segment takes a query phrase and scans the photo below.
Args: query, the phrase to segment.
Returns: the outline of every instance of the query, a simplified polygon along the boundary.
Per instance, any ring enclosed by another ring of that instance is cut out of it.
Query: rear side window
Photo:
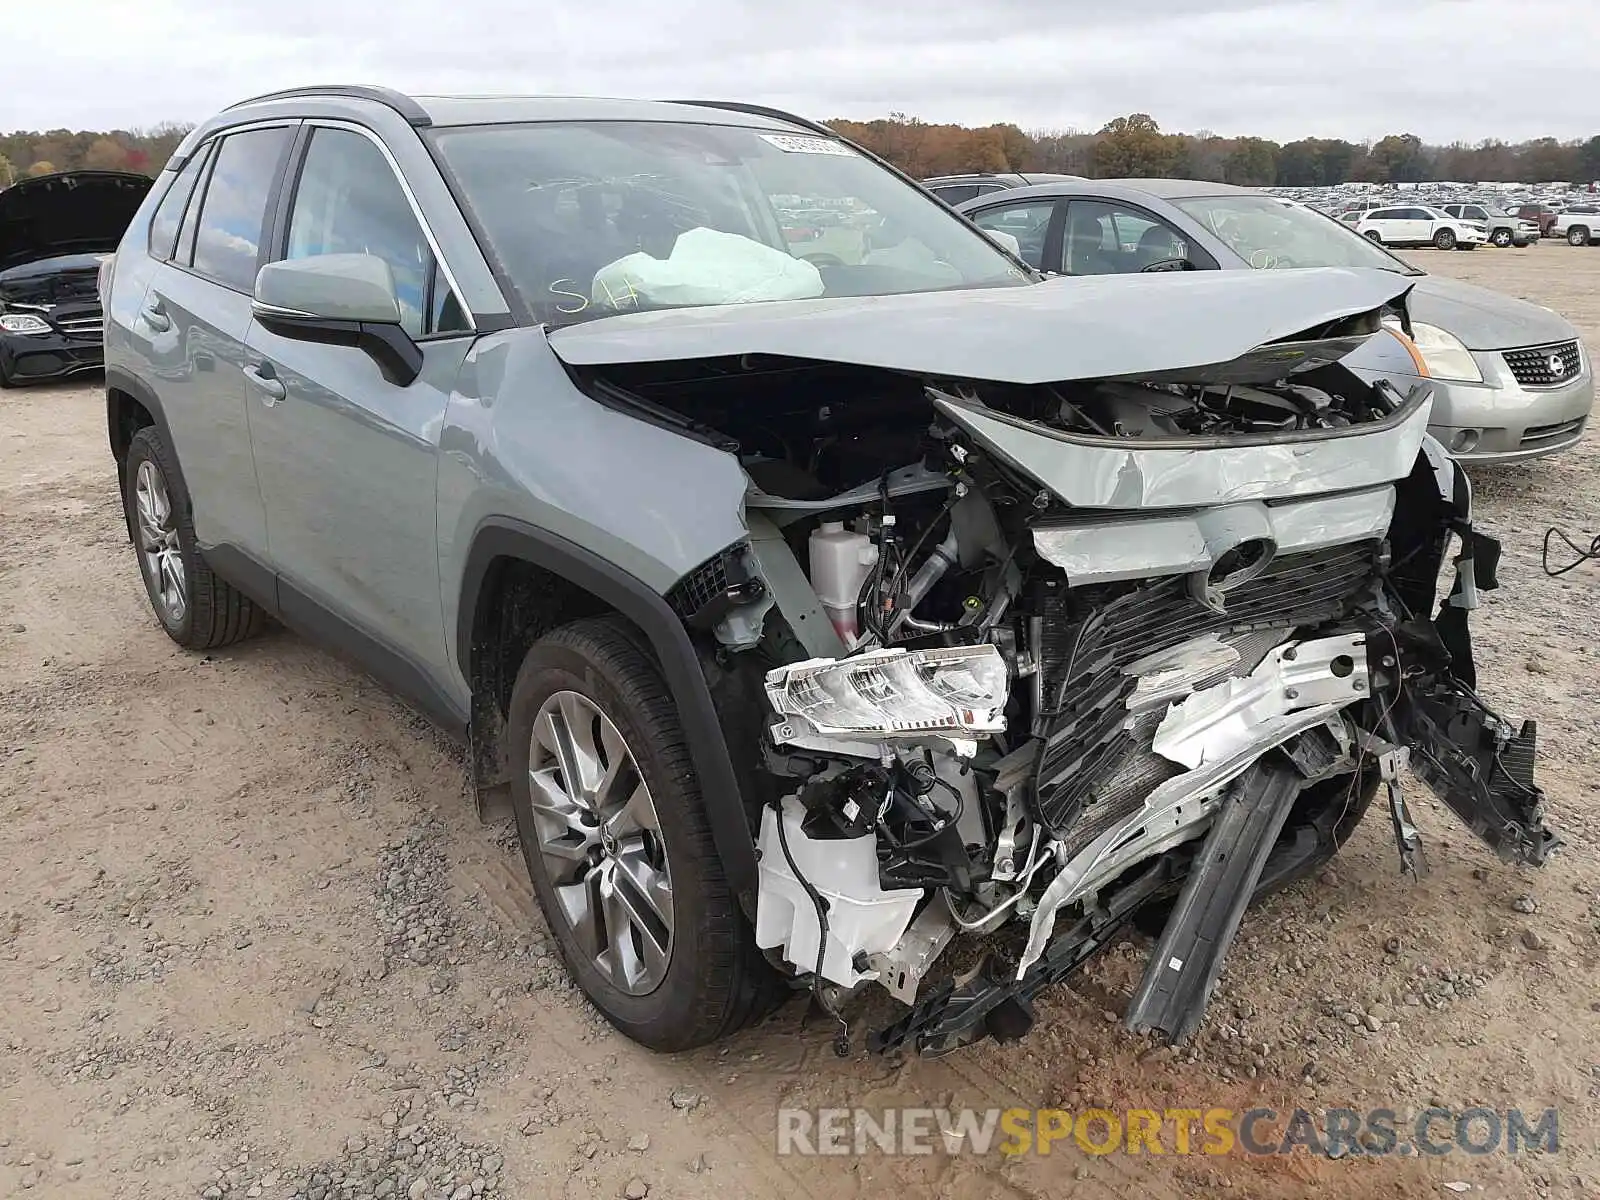
[[[209,146],[199,148],[189,159],[172,183],[157,209],[150,226],[149,249],[152,256],[162,260],[172,259],[175,250],[180,226],[207,157]]]
[[[934,195],[947,204],[954,206],[976,197],[979,193],[978,185],[964,184],[962,185],[951,185],[932,189]]]
[[[201,206],[192,265],[196,271],[230,288],[248,293],[253,291],[267,205],[294,131],[287,126],[244,131],[222,139]]]

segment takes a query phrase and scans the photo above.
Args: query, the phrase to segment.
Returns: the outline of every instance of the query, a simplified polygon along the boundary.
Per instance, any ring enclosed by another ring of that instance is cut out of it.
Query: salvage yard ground
[[[1433,873],[1419,883],[1399,878],[1386,816],[1376,808],[1334,866],[1250,915],[1196,1045],[1172,1053],[1115,1024],[1146,950],[1126,941],[1046,1000],[1041,1024],[1025,1042],[922,1063],[833,1057],[826,1023],[801,1028],[801,1003],[719,1048],[679,1057],[654,1056],[611,1032],[564,982],[508,828],[477,824],[457,749],[349,668],[284,631],[205,657],[178,652],[151,618],[118,512],[98,384],[0,393],[0,925],[0,1196],[69,1198],[286,1197],[776,1197],[1140,1197],[1441,1196],[1580,1196],[1600,1195],[1600,775],[1600,562],[1552,581],[1539,570],[1539,538],[1550,523],[1587,537],[1600,528],[1600,439],[1552,461],[1475,475],[1481,522],[1506,541],[1502,591],[1487,598],[1476,625],[1485,691],[1508,715],[1539,717],[1551,821],[1568,843],[1541,873],[1502,866],[1443,811],[1417,797]],[[1199,1157],[1086,1155],[1066,1140],[1047,1157],[778,1158],[777,1107],[947,1106],[1424,1108],[1559,1109],[1561,1148],[1556,1155],[1370,1159]],[[1549,244],[1527,250],[1416,253],[1418,264],[1543,303],[1567,315],[1600,348],[1600,252]]]

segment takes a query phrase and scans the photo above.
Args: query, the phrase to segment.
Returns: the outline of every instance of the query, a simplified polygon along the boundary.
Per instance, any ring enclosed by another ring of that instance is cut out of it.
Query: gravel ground
[[[1178,1051],[1157,1048],[1115,1024],[1146,947],[1125,941],[1043,1002],[1041,1024],[1025,1043],[910,1064],[831,1056],[828,1030],[793,1005],[764,1026],[698,1055],[654,1056],[616,1036],[575,994],[556,965],[508,827],[478,825],[464,783],[461,752],[355,672],[285,632],[206,657],[179,653],[152,621],[119,519],[98,392],[88,384],[0,394],[0,876],[0,1194],[8,1196],[466,1200],[472,1197],[869,1197],[893,1188],[938,1197],[1185,1197],[1224,1188],[1234,1196],[1600,1195],[1600,844],[1594,747],[1600,724],[1600,563],[1551,581],[1539,570],[1539,537],[1552,522],[1587,536],[1600,529],[1600,450],[1594,440],[1557,460],[1475,475],[1481,521],[1507,541],[1502,590],[1489,597],[1476,625],[1487,693],[1509,714],[1540,719],[1543,786],[1567,847],[1540,873],[1500,865],[1434,804],[1417,803],[1433,869],[1421,882],[1399,877],[1386,823],[1376,812],[1329,871],[1282,894],[1248,918],[1198,1041]],[[1560,1109],[1563,1146],[1557,1155],[1374,1159],[1087,1156],[1066,1145],[1049,1157],[779,1158],[773,1148],[778,1105],[1354,1106],[1411,1110],[1433,1104]],[[1569,314],[1600,347],[1600,251],[1552,247],[1415,256],[1420,264],[1534,299]]]

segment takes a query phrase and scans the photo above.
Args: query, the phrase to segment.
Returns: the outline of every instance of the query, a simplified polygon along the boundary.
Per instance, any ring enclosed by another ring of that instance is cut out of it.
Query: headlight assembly
[[[799,718],[824,735],[886,737],[943,734],[970,737],[1004,730],[1003,708],[1009,691],[1009,673],[1000,652],[992,645],[917,650],[885,649],[841,659],[820,659],[788,665],[769,672],[764,687],[777,714]]]
[[[31,313],[13,312],[0,313],[0,331],[21,335],[39,335],[52,333],[52,327],[42,318]]]
[[[1481,383],[1484,378],[1471,353],[1458,338],[1439,327],[1413,321],[1410,338],[1427,367],[1428,376],[1442,380]]]

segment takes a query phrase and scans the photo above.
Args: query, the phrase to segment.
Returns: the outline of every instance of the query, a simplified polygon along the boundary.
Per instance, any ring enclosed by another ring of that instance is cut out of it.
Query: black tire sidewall
[[[661,740],[682,739],[680,730],[648,727],[661,724],[638,704],[637,680],[616,678],[605,661],[597,662],[558,635],[531,648],[515,683],[508,712],[507,733],[513,805],[530,878],[566,968],[607,1019],[633,1039],[658,1048],[676,1048],[680,1032],[700,1025],[704,976],[712,968],[702,936],[712,903],[729,900],[719,864],[705,860],[689,822],[689,807],[702,805],[694,773],[674,768],[662,750]],[[528,778],[533,721],[545,699],[561,690],[572,690],[594,700],[616,726],[632,752],[654,802],[667,861],[673,896],[673,943],[667,972],[655,991],[637,997],[619,990],[582,950],[559,905],[539,853]]]
[[[137,432],[130,443],[124,466],[123,501],[127,522],[132,533],[137,564],[153,614],[171,638],[181,645],[188,645],[194,637],[196,587],[203,564],[196,548],[188,510],[188,499],[172,463],[171,454],[153,426],[146,426]],[[174,522],[184,569],[187,599],[181,621],[173,623],[163,608],[142,547],[136,499],[136,484],[139,464],[150,461],[160,473],[174,512]]]

